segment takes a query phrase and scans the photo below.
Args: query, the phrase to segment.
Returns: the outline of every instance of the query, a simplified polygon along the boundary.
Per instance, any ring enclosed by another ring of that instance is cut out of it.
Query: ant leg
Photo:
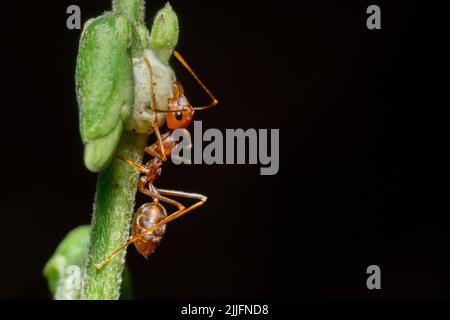
[[[172,205],[178,207],[179,211],[185,208],[182,204],[174,200],[164,196],[160,194],[160,192],[155,188],[153,184],[147,182],[146,177],[144,176],[139,180],[138,187],[140,192],[154,199],[171,204]],[[119,155],[118,154],[118,158],[126,162],[135,168],[139,171],[144,174],[148,173],[148,169],[145,167],[134,162]],[[148,183],[148,188],[145,187]]]
[[[140,172],[144,174],[147,174],[149,172],[147,167],[146,169],[146,167],[139,164],[120,155],[117,155],[118,158],[123,161],[127,163],[136,169]]]
[[[161,194],[169,196],[181,197],[186,198],[201,200],[204,200],[204,203],[207,199],[207,197],[203,195],[196,193],[187,192],[179,191],[164,189],[159,189],[158,187],[158,192]]]
[[[147,153],[151,156],[160,159],[162,159],[162,157],[160,153],[158,152],[156,148],[157,146],[158,145],[154,144],[153,145],[145,147],[144,150]]]
[[[168,203],[174,206],[178,207],[179,211],[185,208],[182,204],[174,200],[164,196],[155,188],[153,184],[147,182],[147,181],[144,175],[139,181],[138,186],[140,192],[154,199],[154,201],[157,200]],[[146,187],[148,184],[148,188]]]
[[[168,160],[167,159],[165,152],[164,147],[159,129],[158,119],[156,110],[158,109],[157,104],[155,93],[153,70],[150,62],[144,55],[144,61],[148,69],[149,69],[151,86],[151,108],[153,112],[153,121],[152,125],[156,134],[160,149],[161,153],[161,159],[164,161]]]
[[[200,200],[187,208],[179,210],[175,212],[163,220],[156,224],[152,227],[133,237],[127,242],[113,251],[110,255],[101,262],[95,265],[98,270],[103,267],[107,263],[119,252],[127,247],[147,234],[164,225],[203,205],[206,202],[207,198],[206,196],[200,194],[183,192],[179,191],[165,190],[158,190],[164,194],[182,197],[191,198]]]
[[[179,191],[172,190],[158,189],[161,194],[180,197],[189,198],[198,200],[197,202],[190,206],[184,209],[175,212],[151,228],[146,230],[140,234],[134,237],[133,242],[145,235],[149,233],[153,230],[176,219],[193,210],[203,205],[207,201],[207,197],[201,194],[195,193],[191,193]]]
[[[186,197],[191,198],[199,200],[192,205],[184,209],[179,210],[168,216],[168,217],[156,224],[152,227],[146,230],[130,239],[126,245],[122,246],[123,248],[132,243],[161,226],[166,224],[174,220],[195,209],[203,205],[207,200],[206,196],[200,194],[183,192],[176,191],[162,190],[164,191],[160,193],[174,195],[182,197]]]
[[[215,97],[202,81],[199,78],[189,65],[180,54],[176,51],[173,52],[173,53],[175,57],[188,71],[197,82],[208,95],[211,99],[211,103],[205,106],[199,107],[195,107],[194,110],[203,110],[208,109],[217,105],[218,101]]]
[[[159,149],[158,151],[159,146],[159,143],[154,143],[156,144],[153,144],[144,148],[144,151],[151,156],[157,158],[161,160],[164,160],[162,156],[162,154],[166,151]],[[170,133],[168,132],[161,136],[161,141],[163,141],[168,137]]]

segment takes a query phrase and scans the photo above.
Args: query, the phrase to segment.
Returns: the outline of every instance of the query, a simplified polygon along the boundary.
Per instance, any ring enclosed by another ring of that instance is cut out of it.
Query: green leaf
[[[85,268],[85,264],[88,253],[88,247],[90,232],[90,225],[84,225],[76,228],[69,232],[63,240],[58,246],[53,255],[44,267],[43,274],[47,279],[50,292],[55,299],[75,300],[80,298],[82,282],[81,276]],[[121,290],[121,299],[133,299],[133,291],[131,281],[131,276],[125,265]],[[75,277],[79,277],[77,280]]]
[[[179,30],[178,19],[176,14],[168,2],[157,14],[154,20],[150,36],[149,50],[150,48],[159,58],[166,63],[168,62],[177,44],[178,40]]]
[[[110,161],[114,155],[121,136],[123,127],[121,122],[119,121],[117,125],[112,132],[105,136],[98,139],[89,141],[85,144],[84,153],[84,161],[85,165],[90,171],[94,172],[98,172],[102,171],[109,165]]]
[[[127,16],[130,21],[139,22],[143,22],[145,14],[145,0],[113,0],[113,11],[120,14]]]
[[[51,258],[44,267],[43,274],[47,278],[49,289],[53,296],[56,294],[58,286],[67,275],[65,274],[69,266],[77,266],[81,269],[85,262],[85,259],[87,255],[90,226],[80,226],[70,232],[59,245]],[[74,299],[77,298],[75,293]]]
[[[80,42],[76,70],[76,88],[80,119],[80,132],[84,145],[101,138],[105,138],[101,144],[103,149],[97,150],[91,147],[85,151],[85,163],[88,169],[97,172],[104,169],[110,161],[119,140],[123,124],[130,116],[134,97],[134,80],[131,56],[129,52],[129,45],[132,27],[125,18],[111,13],[107,13],[86,23]],[[94,163],[86,162],[94,159]]]

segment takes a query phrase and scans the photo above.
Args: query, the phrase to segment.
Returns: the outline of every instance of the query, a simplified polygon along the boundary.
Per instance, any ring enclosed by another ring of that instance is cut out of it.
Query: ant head
[[[168,128],[173,130],[176,129],[181,129],[188,128],[193,120],[194,108],[190,104],[186,97],[185,97],[183,88],[180,83],[176,82],[174,85],[173,96],[169,102],[169,111],[166,115],[166,123]]]

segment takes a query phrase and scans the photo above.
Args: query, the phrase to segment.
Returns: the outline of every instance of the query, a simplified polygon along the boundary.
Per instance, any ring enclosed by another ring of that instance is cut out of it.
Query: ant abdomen
[[[135,236],[140,234],[153,226],[167,217],[167,213],[164,207],[156,202],[143,204],[137,211],[134,216],[132,224],[132,235]],[[147,234],[134,242],[134,244],[139,253],[146,258],[152,253],[153,253],[162,240],[166,229],[166,225],[162,225],[162,226]]]

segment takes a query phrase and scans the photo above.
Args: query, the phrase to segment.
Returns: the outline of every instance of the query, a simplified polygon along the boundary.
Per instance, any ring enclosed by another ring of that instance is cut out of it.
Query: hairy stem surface
[[[107,169],[100,174],[98,178],[93,217],[89,251],[81,299],[118,299],[122,279],[126,250],[122,251],[100,270],[96,269],[95,264],[100,262],[113,250],[122,244],[128,239],[131,216],[133,212],[139,174],[135,169],[119,159],[115,157]],[[148,136],[124,132],[116,153],[135,162],[141,163]]]

